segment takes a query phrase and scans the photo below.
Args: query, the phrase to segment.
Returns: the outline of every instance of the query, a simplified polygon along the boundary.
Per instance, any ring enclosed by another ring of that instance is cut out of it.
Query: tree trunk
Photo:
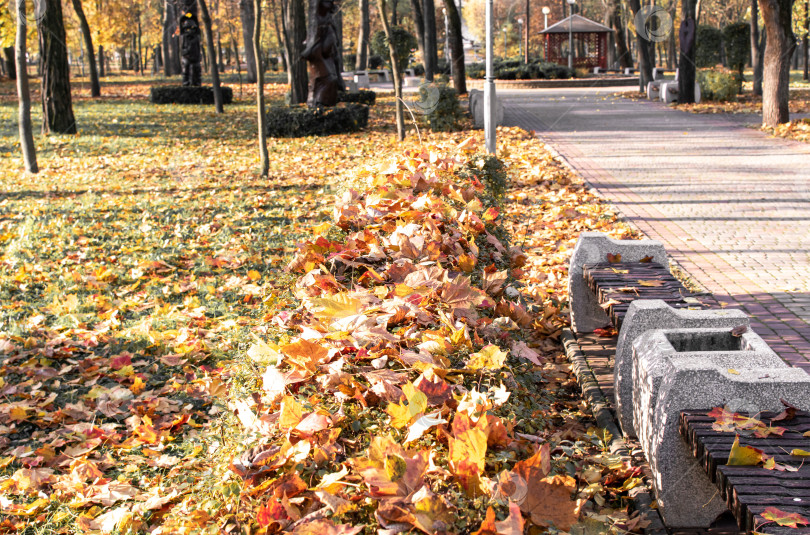
[[[253,83],[257,82],[256,64],[258,64],[254,49],[253,42],[254,41],[253,34],[255,26],[256,13],[254,3],[250,0],[240,0],[239,4],[240,8],[240,17],[242,26],[245,51],[245,57],[247,68],[247,83]]]
[[[530,32],[531,34],[530,25],[530,16],[531,12],[530,7],[530,0],[525,0],[524,14],[525,24],[523,27],[524,31],[524,35],[522,37],[524,41],[524,59],[523,57],[525,63],[530,63]]]
[[[640,90],[644,92],[649,81],[652,81],[652,68],[650,56],[650,50],[647,42],[636,30],[636,38],[639,60],[639,72]],[[629,5],[634,16],[638,13],[641,8],[640,4],[640,0],[630,0]],[[683,0],[687,2],[692,0]]]
[[[667,47],[667,68],[671,70],[675,69],[677,58],[676,33],[671,30],[669,37]],[[673,1],[671,10],[669,12],[670,17],[673,22],[676,20],[676,3]]]
[[[695,0],[682,0],[682,25],[680,33],[679,83],[679,87],[678,100],[679,104],[695,102],[695,90],[696,70],[695,63],[696,33],[697,25],[696,21]],[[690,30],[687,25],[692,25]],[[687,38],[690,34],[691,38]]]
[[[219,67],[216,55],[216,49],[214,42],[212,27],[212,22],[207,5],[205,0],[197,0],[201,13],[204,29],[211,73],[216,113],[220,114],[224,112],[223,105],[223,99],[219,75]]]
[[[804,56],[804,73],[802,73],[802,79],[806,80],[810,79],[810,69],[807,64],[808,56],[807,44],[808,44],[807,34],[810,33],[810,2],[804,1],[804,37],[802,40],[802,56]]]
[[[367,70],[367,56],[370,26],[369,0],[359,0],[358,7],[361,21],[359,25],[359,29],[357,41],[357,45],[355,66],[355,70]]]
[[[137,44],[137,48],[138,66],[140,74],[143,75],[144,73],[145,62],[142,53],[142,27],[140,14],[139,12],[138,21]]]
[[[106,76],[105,71],[105,62],[104,49],[103,45],[99,45],[98,52],[97,60],[98,64],[98,70],[99,78],[102,78]]]
[[[100,97],[100,85],[97,67],[96,65],[95,54],[90,28],[84,12],[81,0],[72,0],[72,4],[80,23],[80,28],[86,51],[88,56],[89,70],[91,89],[91,97]]]
[[[423,64],[424,66],[425,50],[424,43],[425,39],[424,20],[422,12],[422,8],[420,0],[411,0],[412,15],[417,36],[417,44],[420,55],[423,59]]]
[[[65,30],[61,2],[51,1],[46,3],[43,16],[38,24],[38,28],[40,39],[40,48],[43,64],[41,86],[43,113],[43,133],[75,134],[77,130],[72,105],[70,86],[70,79]]]
[[[626,36],[626,29],[623,23],[622,15],[621,0],[611,0],[611,13],[610,18],[611,24],[615,31],[615,40],[619,65],[623,68],[631,68],[633,65],[633,59],[628,47]]]
[[[301,57],[304,47],[304,42],[306,38],[306,20],[304,0],[289,0],[287,4],[285,29],[285,46],[287,54],[288,68],[288,80],[290,87],[290,105],[306,103],[308,80],[306,61]]]
[[[16,75],[15,60],[14,47],[3,47],[3,59],[6,71],[8,75],[11,80],[16,80]]]
[[[260,155],[260,172],[262,178],[267,178],[269,173],[269,156],[267,146],[267,128],[265,110],[265,98],[263,90],[264,78],[264,70],[262,64],[261,33],[261,4],[262,0],[254,0],[253,6],[254,18],[254,25],[252,33],[253,43],[253,55],[256,59],[255,69],[256,75],[257,99],[258,129],[258,136]]]
[[[424,55],[425,79],[432,82],[438,69],[438,49],[436,21],[434,0],[422,0],[422,6],[424,22]]]
[[[790,60],[796,44],[792,28],[792,0],[760,0],[760,6],[767,36],[767,41],[764,57],[763,103],[763,125],[772,127],[789,121],[789,88]]]
[[[279,18],[276,6],[275,0],[271,0],[270,8],[272,12],[273,18],[273,23],[277,41],[280,47],[284,50],[283,25],[279,22]],[[282,68],[285,73],[288,71],[287,64],[286,52],[281,52]]]
[[[458,94],[462,95],[467,93],[466,82],[466,77],[462,36],[462,25],[461,18],[454,0],[443,0],[447,14],[450,46],[450,52],[452,64],[453,85]]]
[[[163,68],[164,76],[172,76],[171,46],[174,19],[174,6],[172,0],[165,0],[164,5],[163,31],[162,36],[162,48]]]
[[[404,141],[405,137],[405,131],[404,114],[402,98],[402,77],[399,68],[396,51],[391,35],[391,29],[387,18],[386,9],[386,0],[379,0],[380,16],[385,34],[388,42],[389,56],[394,81],[397,136],[398,141]]]
[[[30,113],[31,109],[31,103],[27,69],[26,34],[27,27],[26,22],[26,11],[25,0],[16,0],[17,19],[16,40],[15,46],[17,91],[19,103],[18,120],[20,142],[26,171],[37,174],[38,168]]]

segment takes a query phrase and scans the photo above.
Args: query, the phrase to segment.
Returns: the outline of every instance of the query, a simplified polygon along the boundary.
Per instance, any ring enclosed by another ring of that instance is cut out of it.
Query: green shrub
[[[422,84],[419,89],[420,100],[417,106],[424,114],[432,131],[454,131],[460,129],[460,123],[464,115],[455,89],[444,84]]]
[[[748,63],[750,55],[750,26],[748,23],[740,22],[727,25],[723,30],[724,46],[727,66],[735,72],[737,84],[737,94],[742,91],[743,74],[745,66]]]
[[[394,46],[396,53],[397,63],[400,71],[404,71],[407,66],[409,60],[412,52],[418,45],[416,38],[409,32],[400,26],[396,26],[391,28],[392,37],[394,41]],[[374,34],[371,43],[371,48],[373,52],[383,58],[386,65],[390,62],[389,56],[388,41],[384,32],[379,31]]]
[[[373,54],[368,57],[367,64],[367,68],[371,70],[375,70],[380,69],[387,63],[388,54],[386,50],[385,56],[381,56],[376,54]]]
[[[356,93],[342,92],[338,95],[339,102],[350,103],[356,103],[368,105],[374,105],[376,102],[376,92],[371,90],[360,90]]]
[[[150,102],[157,104],[214,104],[214,99],[213,88],[208,86],[193,87],[191,86],[152,86],[150,94]],[[227,86],[221,86],[223,101],[224,104],[231,104],[233,100],[233,92],[231,88]]]
[[[713,67],[721,62],[721,54],[723,42],[722,37],[722,32],[720,29],[706,25],[700,25],[697,29],[696,42],[695,61],[697,68],[706,68]]]
[[[700,69],[697,73],[697,80],[700,86],[702,98],[706,100],[717,101],[721,102],[735,99],[737,92],[737,80],[734,72],[726,69],[718,68],[712,69]]]
[[[289,107],[274,107],[269,109],[267,113],[268,133],[269,137],[296,137],[330,135],[357,131],[367,126],[369,110],[365,105],[351,103],[344,106],[325,108]]]

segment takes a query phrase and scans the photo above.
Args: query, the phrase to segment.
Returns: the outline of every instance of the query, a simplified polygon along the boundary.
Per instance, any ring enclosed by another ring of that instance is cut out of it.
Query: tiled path
[[[719,300],[753,315],[753,327],[787,362],[810,371],[810,145],[767,137],[757,130],[743,126],[744,118],[725,119],[716,115],[696,115],[669,109],[657,103],[612,97],[613,89],[500,91],[505,107],[505,124],[533,130],[560,153],[599,193],[615,205],[629,221],[651,238],[661,240],[675,261]]]

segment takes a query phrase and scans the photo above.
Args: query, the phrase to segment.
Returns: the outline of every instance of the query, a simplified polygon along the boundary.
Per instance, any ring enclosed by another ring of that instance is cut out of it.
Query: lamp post
[[[486,74],[484,88],[484,115],[485,143],[487,153],[495,155],[496,151],[495,113],[496,105],[495,85],[493,77],[493,0],[486,0],[485,9],[486,31]]]
[[[568,66],[569,70],[573,71],[574,46],[573,45],[573,31],[572,27],[573,17],[573,6],[577,0],[567,0],[569,7],[569,51]]]
[[[449,34],[448,25],[448,18],[446,9],[442,7],[443,17],[444,15],[445,34],[444,53],[445,59],[450,67],[452,78],[453,62],[450,56]]]
[[[507,28],[505,27],[503,28],[502,29],[503,37],[504,57],[504,58],[508,58],[507,49]]]
[[[517,22],[520,28],[520,31],[518,37],[519,51],[519,55],[522,59],[523,54],[522,49],[522,40],[521,38],[523,34],[523,19],[518,17]]]
[[[546,6],[542,8],[542,12],[544,16],[544,29],[548,29],[548,16],[551,12],[550,8]]]

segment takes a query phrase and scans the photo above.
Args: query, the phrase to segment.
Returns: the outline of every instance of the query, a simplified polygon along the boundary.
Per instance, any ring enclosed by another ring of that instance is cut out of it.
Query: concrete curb
[[[505,89],[527,89],[550,88],[587,88],[620,87],[639,86],[638,77],[619,77],[615,78],[556,79],[526,80],[495,80],[496,90]],[[467,79],[467,89],[483,89],[484,84],[484,80]]]
[[[570,329],[564,329],[562,333],[562,341],[566,356],[570,362],[585,399],[588,404],[599,427],[607,430],[612,436],[610,447],[610,452],[621,457],[625,461],[632,461],[630,452],[607,401],[602,392],[573,333]],[[645,486],[630,490],[630,496],[636,509],[650,521],[650,525],[644,530],[645,535],[667,535],[668,533],[657,510],[650,507],[654,499],[647,482]]]

